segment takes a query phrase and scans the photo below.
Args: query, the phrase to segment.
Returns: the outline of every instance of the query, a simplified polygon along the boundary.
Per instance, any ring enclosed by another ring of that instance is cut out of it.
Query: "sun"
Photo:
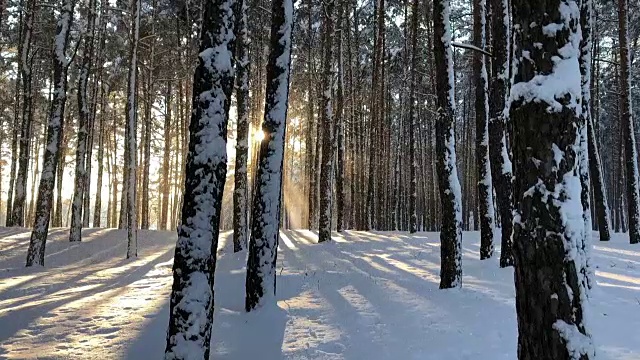
[[[265,135],[263,131],[261,130],[257,130],[254,134],[253,136],[255,141],[259,143],[263,141],[265,137]]]

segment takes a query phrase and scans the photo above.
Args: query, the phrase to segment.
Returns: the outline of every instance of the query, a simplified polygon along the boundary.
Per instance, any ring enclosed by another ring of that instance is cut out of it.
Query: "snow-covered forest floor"
[[[283,231],[278,256],[278,308],[266,308],[251,314],[244,313],[245,254],[232,254],[231,233],[221,234],[216,277],[216,303],[211,359],[441,359],[515,359],[517,337],[512,269],[498,269],[498,256],[484,262],[478,261],[479,233],[464,233],[464,284],[461,290],[439,290],[439,242],[437,233],[422,233],[412,236],[402,233],[373,233],[351,232],[334,236],[334,243],[316,244],[317,234],[307,231]],[[175,232],[140,231],[139,259],[131,261],[124,260],[127,233],[112,229],[90,229],[83,231],[83,243],[68,243],[68,229],[52,229],[47,246],[46,268],[24,268],[29,233],[27,229],[0,228],[0,358],[79,359],[161,359],[164,350]],[[627,236],[617,234],[611,243],[596,243],[593,254],[598,285],[593,292],[591,322],[601,359],[640,360],[640,247],[629,245]]]

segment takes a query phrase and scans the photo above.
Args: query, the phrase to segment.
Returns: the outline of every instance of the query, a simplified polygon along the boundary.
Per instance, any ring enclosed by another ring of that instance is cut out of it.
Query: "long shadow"
[[[127,273],[114,278],[109,279],[97,287],[83,291],[79,291],[77,295],[73,295],[62,299],[31,306],[28,311],[24,310],[9,312],[0,318],[0,321],[3,325],[2,338],[0,338],[0,342],[4,342],[12,337],[19,331],[28,327],[35,320],[48,314],[53,310],[64,305],[83,298],[90,295],[100,298],[99,294],[118,288],[123,288],[141,279],[158,264],[166,261],[172,257],[174,249],[170,249],[153,260],[132,269]],[[113,266],[115,267],[121,266],[131,261],[123,260]],[[6,350],[0,346],[0,355],[7,354]]]
[[[402,347],[402,341],[397,334],[410,328],[423,333],[425,325],[442,326],[447,323],[447,313],[467,313],[476,316],[477,310],[465,305],[462,309],[455,306],[458,302],[453,299],[464,295],[465,291],[446,292],[437,289],[437,283],[431,282],[403,269],[395,267],[388,269],[393,265],[380,263],[376,259],[376,267],[360,257],[378,258],[374,255],[381,251],[391,255],[395,253],[389,249],[395,248],[395,244],[385,244],[374,240],[368,244],[355,242],[347,244],[319,244],[317,249],[309,249],[317,253],[310,256],[300,255],[300,263],[312,263],[319,269],[327,269],[327,261],[318,259],[334,259],[334,264],[351,264],[351,274],[348,279],[351,286],[373,306],[382,324],[388,325],[389,329],[395,329],[384,342],[386,343],[382,353],[374,354],[373,358],[386,358],[380,356],[389,346],[401,352],[407,350]],[[345,309],[336,293],[331,293],[335,286],[336,279],[331,278],[318,287],[323,296],[339,308]],[[469,290],[481,292],[483,298],[494,301],[501,307],[509,307],[504,311],[511,311],[510,305],[475,288]],[[352,359],[360,359],[362,354],[346,351]],[[363,337],[358,332],[349,336],[356,338]],[[416,322],[416,319],[423,319],[424,323]],[[347,314],[342,314],[341,317],[349,318]],[[307,232],[300,235],[308,237]],[[347,265],[343,272],[349,271]],[[327,277],[327,272],[324,272],[323,277]]]

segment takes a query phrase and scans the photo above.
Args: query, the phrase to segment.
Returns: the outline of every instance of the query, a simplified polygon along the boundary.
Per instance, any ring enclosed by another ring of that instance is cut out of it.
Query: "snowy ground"
[[[495,360],[516,358],[516,328],[512,269],[498,269],[497,257],[481,263],[478,259],[478,233],[464,233],[464,287],[460,290],[438,290],[439,250],[437,233],[424,233],[413,236],[397,233],[371,233],[349,232],[343,236],[336,235],[333,243],[316,245],[317,235],[307,231],[288,231],[283,233],[278,259],[278,308],[247,314],[243,312],[244,254],[232,254],[229,233],[222,234],[216,278],[216,307],[212,344],[212,359],[435,359],[478,359]],[[69,244],[67,229],[52,229],[47,247],[46,268],[23,269],[29,232],[25,229],[0,229],[0,358],[81,359],[160,359],[163,355],[175,233],[140,231],[140,257],[133,261],[125,261],[126,233],[111,229],[90,229],[83,232],[85,242]],[[608,244],[596,243],[594,253],[598,286],[593,293],[592,324],[601,359],[640,360],[640,246],[628,246],[626,236],[620,235]]]

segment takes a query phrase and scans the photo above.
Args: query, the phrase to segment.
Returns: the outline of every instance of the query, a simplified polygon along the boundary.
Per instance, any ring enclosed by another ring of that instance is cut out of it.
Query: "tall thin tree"
[[[126,209],[127,249],[126,258],[137,257],[137,222],[136,189],[137,153],[137,138],[136,134],[137,124],[137,69],[140,21],[141,0],[132,0],[132,15],[130,45],[128,77],[126,112],[125,137],[128,150],[125,160],[125,165],[128,169],[124,181],[124,191],[126,191]]]
[[[252,227],[247,268],[245,310],[250,311],[274,299],[276,286],[276,265],[280,218],[282,174],[288,104],[293,18],[293,0],[272,0],[271,17],[270,52],[267,68],[267,85],[264,118],[262,127],[265,137],[260,145],[252,210]]]
[[[247,0],[236,0],[236,37],[236,65],[237,75],[236,79],[237,87],[236,97],[237,107],[237,137],[233,199],[234,205],[234,233],[233,238],[235,252],[246,249],[248,238],[248,175],[249,133],[249,112],[250,108],[249,95],[249,62],[248,51],[250,46],[247,19]]]
[[[513,266],[512,243],[512,214],[513,210],[512,179],[512,165],[507,146],[507,120],[508,114],[504,112],[508,93],[511,42],[510,27],[510,5],[509,0],[491,0],[492,16],[491,26],[492,32],[492,69],[490,105],[489,134],[489,145],[491,172],[501,223],[501,240],[500,267]]]
[[[334,75],[333,71],[335,14],[335,0],[322,0],[322,17],[323,21],[322,30],[322,44],[323,48],[322,65],[322,78],[321,119],[320,125],[323,131],[322,140],[322,151],[320,173],[320,196],[319,219],[319,235],[318,242],[323,242],[331,240],[331,233],[333,213],[333,203],[334,155],[335,129],[333,109],[333,81]]]
[[[485,54],[481,51],[474,51],[473,68],[475,83],[476,148],[478,213],[481,235],[480,258],[487,259],[492,257],[494,249],[493,241],[494,235],[494,209],[492,181],[489,153],[489,134],[488,125],[489,117],[488,94],[488,75]],[[474,0],[473,4],[474,16],[474,41],[476,48],[482,50],[486,49],[487,5],[487,0]]]
[[[434,37],[434,53],[436,73],[436,81],[438,116],[436,122],[436,136],[437,168],[441,206],[441,257],[440,288],[449,288],[458,287],[462,285],[461,248],[462,235],[461,192],[460,184],[457,173],[454,111],[455,107],[454,91],[454,79],[452,41],[452,32],[450,24],[450,17],[451,13],[450,0],[435,0],[433,9]]]
[[[179,227],[173,267],[173,282],[170,305],[170,317],[166,340],[165,359],[209,359],[214,299],[214,277],[223,191],[226,177],[227,159],[226,149],[228,116],[234,80],[233,51],[234,31],[234,0],[207,0],[204,4],[198,62],[193,79],[193,107],[189,129],[190,136],[186,167],[181,217],[182,221]]]
[[[36,206],[36,212],[27,255],[26,266],[40,265],[44,267],[45,248],[51,216],[54,186],[60,154],[60,149],[62,141],[67,88],[67,71],[71,60],[67,55],[67,46],[73,20],[75,0],[64,0],[61,6],[53,48],[53,67],[54,71],[53,82],[54,89],[47,130],[46,144]]]

